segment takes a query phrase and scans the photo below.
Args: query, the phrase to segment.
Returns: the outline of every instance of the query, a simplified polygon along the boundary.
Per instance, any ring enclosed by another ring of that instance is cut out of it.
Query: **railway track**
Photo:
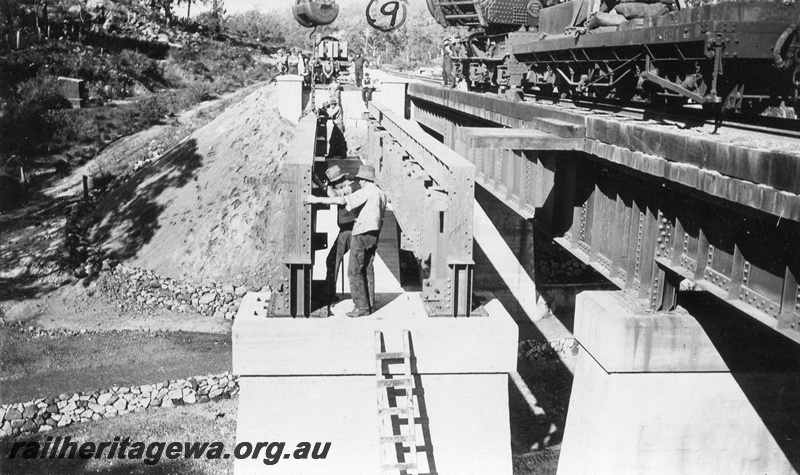
[[[610,100],[599,100],[591,98],[563,99],[552,96],[541,96],[527,93],[523,95],[526,101],[546,103],[550,103],[557,107],[574,111],[578,113],[596,113],[616,115],[630,119],[639,119],[650,120],[685,129],[700,128],[711,129],[715,134],[721,130],[737,130],[770,137],[775,139],[800,140],[800,120],[756,115],[737,115],[733,117],[727,117],[720,123],[714,119],[708,117],[708,113],[700,109],[683,108],[659,109],[643,105],[620,104],[619,102]],[[407,72],[391,71],[391,75],[432,84],[441,84],[441,79]]]

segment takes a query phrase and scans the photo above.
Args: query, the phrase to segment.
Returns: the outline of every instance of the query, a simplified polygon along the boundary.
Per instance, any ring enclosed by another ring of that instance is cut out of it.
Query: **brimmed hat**
[[[371,182],[375,182],[376,180],[375,170],[373,166],[365,165],[361,165],[358,170],[357,174],[354,176],[357,178],[363,179]]]
[[[345,174],[338,165],[332,165],[327,169],[325,173],[330,183],[333,183],[345,178]]]

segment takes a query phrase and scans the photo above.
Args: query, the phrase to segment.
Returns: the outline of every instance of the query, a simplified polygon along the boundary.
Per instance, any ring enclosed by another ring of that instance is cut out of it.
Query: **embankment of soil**
[[[265,86],[231,107],[211,122],[198,130],[159,159],[137,173],[122,186],[109,194],[96,210],[90,234],[92,240],[109,256],[137,267],[149,269],[160,275],[200,283],[214,281],[257,288],[274,283],[281,270],[280,260],[283,236],[282,190],[280,186],[281,167],[292,137],[293,125],[279,117],[274,98],[275,86]]]

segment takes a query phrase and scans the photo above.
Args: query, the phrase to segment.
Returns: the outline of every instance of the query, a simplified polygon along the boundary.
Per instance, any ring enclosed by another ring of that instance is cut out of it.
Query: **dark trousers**
[[[338,125],[334,123],[330,138],[329,144],[328,157],[347,157],[347,146],[344,134],[343,125]]]
[[[344,257],[350,248],[352,229],[340,229],[339,233],[330,250],[326,259],[327,274],[326,279],[328,294],[328,298],[331,300],[336,293],[336,284]]]
[[[378,238],[378,232],[364,234],[353,235],[351,239],[348,275],[350,282],[351,295],[357,311],[372,311],[372,304],[374,304],[374,268],[373,263],[377,248]]]
[[[362,98],[364,103],[367,103],[371,101],[373,90],[372,88],[363,88],[362,91]]]
[[[450,56],[443,56],[443,66],[442,70],[443,72],[443,82],[445,87],[452,86],[454,81],[453,72],[453,62]]]
[[[363,69],[356,68],[355,71],[355,76],[356,86],[360,88],[361,86],[362,88],[362,83]]]

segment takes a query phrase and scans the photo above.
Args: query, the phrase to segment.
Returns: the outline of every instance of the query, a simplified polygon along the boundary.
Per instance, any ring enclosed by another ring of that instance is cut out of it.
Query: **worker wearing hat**
[[[362,83],[362,99],[364,103],[365,108],[367,107],[372,98],[373,91],[375,90],[375,85],[372,80],[370,76],[369,72],[365,72]]]
[[[444,87],[452,87],[454,82],[453,69],[452,51],[451,44],[450,40],[446,38],[443,42],[442,51],[443,61],[442,65],[443,83]]]
[[[348,275],[350,282],[351,293],[355,307],[352,312],[346,313],[350,317],[359,317],[371,314],[374,309],[374,268],[373,264],[386,207],[387,199],[385,192],[376,183],[375,169],[371,166],[361,165],[355,177],[361,184],[361,188],[346,196],[318,197],[307,195],[303,200],[304,204],[335,204],[358,213],[352,232]]]
[[[352,231],[357,215],[354,211],[349,211],[343,207],[338,207],[337,223],[339,228],[339,232],[326,258],[326,267],[327,271],[326,280],[329,302],[335,301],[336,283],[344,256],[349,251]],[[327,179],[326,192],[329,197],[345,196],[360,188],[359,183],[354,181],[342,171],[338,165],[332,165],[325,172]]]

